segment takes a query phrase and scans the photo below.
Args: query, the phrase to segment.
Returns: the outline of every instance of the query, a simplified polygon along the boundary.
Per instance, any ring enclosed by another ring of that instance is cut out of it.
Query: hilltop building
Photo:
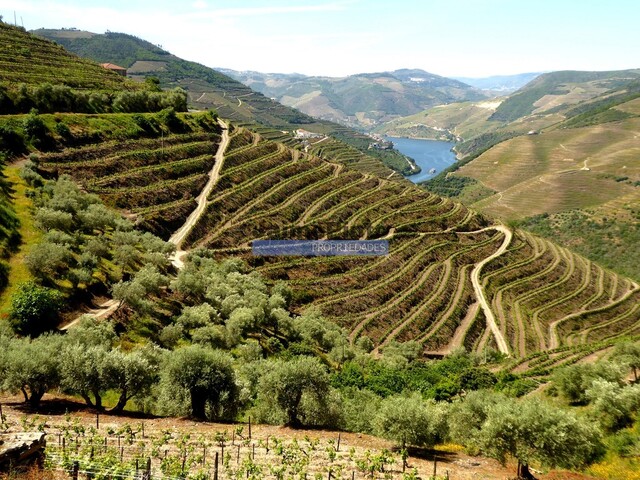
[[[106,69],[113,71],[118,74],[124,77],[126,77],[127,73],[127,69],[111,63],[104,63],[100,65]]]

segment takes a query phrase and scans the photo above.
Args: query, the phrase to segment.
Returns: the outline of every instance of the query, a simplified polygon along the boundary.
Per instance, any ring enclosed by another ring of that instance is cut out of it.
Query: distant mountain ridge
[[[457,80],[479,89],[503,94],[507,94],[515,91],[522,87],[542,74],[544,72],[531,72],[512,75],[498,75],[494,76],[473,78],[469,77],[451,77]]]
[[[250,71],[241,72],[219,67],[220,71],[269,97],[314,117],[337,122],[358,128],[369,129],[398,117],[409,115],[434,106],[456,102],[478,100],[485,98],[486,94],[460,81],[440,76],[418,69],[402,69],[389,72],[365,73],[342,77],[309,76],[298,74],[265,73]]]

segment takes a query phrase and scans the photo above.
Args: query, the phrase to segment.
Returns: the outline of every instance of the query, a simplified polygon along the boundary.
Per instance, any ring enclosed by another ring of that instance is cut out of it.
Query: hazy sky
[[[183,58],[210,66],[245,70],[339,76],[363,72],[374,72],[405,68],[420,68],[439,75],[479,77],[488,75],[569,69],[588,70],[640,68],[640,0],[252,0],[109,0],[0,0],[0,15],[12,24],[14,17],[28,29],[72,27],[102,33],[107,30],[132,34],[150,41]]]

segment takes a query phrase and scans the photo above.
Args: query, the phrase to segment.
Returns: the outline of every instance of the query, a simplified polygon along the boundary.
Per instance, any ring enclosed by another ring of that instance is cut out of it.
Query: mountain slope
[[[640,70],[625,70],[623,71],[589,72],[573,71],[562,71],[549,73],[541,75],[513,94],[498,107],[490,119],[501,122],[512,122],[533,113],[539,114],[551,110],[559,110],[564,107],[585,101],[622,86],[632,80],[640,78]]]
[[[388,168],[407,174],[413,170],[413,161],[393,150],[369,150],[371,139],[364,139],[361,134],[334,123],[314,119],[295,109],[283,105],[255,91],[224,74],[200,64],[184,60],[149,42],[127,34],[109,32],[105,34],[97,34],[85,31],[40,29],[33,33],[60,43],[78,55],[85,56],[96,61],[115,63],[127,68],[129,77],[141,81],[150,76],[158,77],[163,88],[181,87],[187,92],[189,105],[198,109],[214,109],[223,117],[243,124],[262,125],[285,131],[292,137],[299,128],[325,135],[334,136],[363,153],[374,156],[381,163],[374,169],[384,177],[392,173]]]
[[[227,74],[269,97],[274,98],[286,105],[292,106],[312,116],[366,129],[400,116],[404,116],[415,113],[435,105],[484,98],[482,93],[461,82],[436,75],[418,69],[404,69],[391,72],[360,74],[339,78],[306,76],[298,74],[276,74],[253,72],[241,72],[222,69]]]
[[[189,215],[213,168],[221,175],[207,199],[206,211],[186,237],[184,248],[207,248],[211,256],[224,259],[236,254],[255,266],[272,282],[283,280],[289,285],[295,312],[314,307],[348,331],[352,340],[368,335],[379,348],[396,341],[416,340],[426,353],[442,354],[461,346],[480,351],[492,346],[519,357],[561,346],[571,349],[636,333],[640,330],[639,286],[550,242],[519,231],[513,233],[460,204],[429,193],[409,183],[349,168],[350,162],[367,161],[356,156],[341,159],[334,149],[341,143],[328,137],[310,139],[307,145],[281,132],[261,126],[260,134],[230,123],[230,138],[221,165],[212,157],[220,141],[212,113],[164,114],[129,114],[107,115],[60,114],[39,116],[47,135],[56,139],[56,152],[37,152],[37,170],[48,176],[70,175],[85,189],[137,221],[139,227],[166,236]],[[387,239],[390,244],[390,254],[378,257],[258,257],[251,254],[251,241],[261,239]],[[9,128],[21,128],[23,115],[0,119]],[[265,139],[266,135],[283,138],[278,142]]]
[[[480,78],[460,77],[453,77],[457,80],[482,90],[494,92],[494,93],[507,94],[516,91],[540,75],[541,75],[541,72],[534,72],[511,75],[500,75]]]
[[[77,57],[60,46],[32,35],[20,28],[0,22],[0,43],[3,47],[0,51],[0,82],[9,86],[14,86],[20,83],[30,85],[46,83],[63,84],[73,88],[111,90],[125,88],[126,81],[123,77],[102,67],[94,62]]]
[[[640,148],[637,132],[640,127],[640,82],[637,70],[618,72],[560,72],[544,75],[501,103],[493,112],[488,111],[477,117],[461,118],[460,112],[472,112],[475,107],[468,103],[458,113],[445,107],[439,111],[431,110],[422,122],[439,120],[458,133],[470,136],[469,140],[457,144],[456,150],[468,159],[457,171],[428,182],[427,187],[443,193],[450,192],[458,199],[482,211],[507,221],[516,221],[535,232],[569,245],[589,258],[626,275],[640,280],[640,269],[634,260],[640,239],[637,205],[640,198],[640,171],[635,157]],[[495,119],[514,116],[515,120],[505,123]],[[533,135],[524,135],[530,130],[534,130]]]
[[[490,345],[518,356],[562,346],[577,346],[637,332],[640,328],[639,289],[633,283],[551,243],[518,231],[511,238],[502,227],[491,226],[487,219],[457,203],[430,194],[413,185],[375,177],[265,139],[245,129],[233,127],[215,188],[209,195],[205,212],[185,238],[184,249],[207,248],[218,259],[238,254],[273,282],[284,280],[292,290],[292,305],[297,312],[312,306],[348,331],[352,340],[367,335],[380,348],[392,341],[418,341],[425,352],[442,354],[461,346],[480,351]],[[162,222],[178,213],[183,219],[197,191],[205,182],[202,174],[183,176],[177,166],[197,165],[206,142],[188,135],[169,136],[170,146],[164,147],[157,142],[130,141],[111,153],[97,156],[98,145],[41,156],[39,170],[49,175],[70,174],[85,188],[136,217],[138,224],[163,235]],[[256,257],[250,251],[254,239],[388,239],[391,254],[380,257]],[[478,306],[481,294],[495,320],[488,322]],[[186,187],[195,189],[188,199],[180,196]],[[168,165],[158,164],[163,155],[172,156]]]

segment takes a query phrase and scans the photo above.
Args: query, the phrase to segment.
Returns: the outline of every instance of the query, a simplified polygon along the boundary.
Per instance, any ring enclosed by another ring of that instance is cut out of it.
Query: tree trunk
[[[527,464],[522,463],[518,460],[518,477],[519,479],[528,480],[535,480],[535,478],[531,473]]]
[[[294,428],[298,428],[302,426],[300,421],[298,418],[298,410],[299,404],[301,400],[302,392],[298,392],[293,402],[287,410],[288,426]]]
[[[34,409],[38,407],[41,400],[45,393],[45,390],[37,390],[31,392],[31,396],[29,399],[30,406],[34,408]]]
[[[102,401],[101,396],[98,391],[94,391],[93,394],[94,394],[95,402],[95,408],[99,410],[103,410]]]
[[[206,397],[197,389],[192,389],[190,393],[191,399],[191,413],[192,417],[200,419],[206,419],[205,411]]]
[[[111,411],[112,412],[117,413],[121,413],[124,409],[129,398],[127,395],[127,393],[126,389],[122,391],[120,396],[116,405]]]
[[[29,400],[29,397],[25,388],[23,387],[20,388],[20,389],[24,397],[24,401],[26,404]]]
[[[93,407],[94,405],[89,395],[88,394],[83,392],[84,393],[80,393],[80,395],[88,406]]]

